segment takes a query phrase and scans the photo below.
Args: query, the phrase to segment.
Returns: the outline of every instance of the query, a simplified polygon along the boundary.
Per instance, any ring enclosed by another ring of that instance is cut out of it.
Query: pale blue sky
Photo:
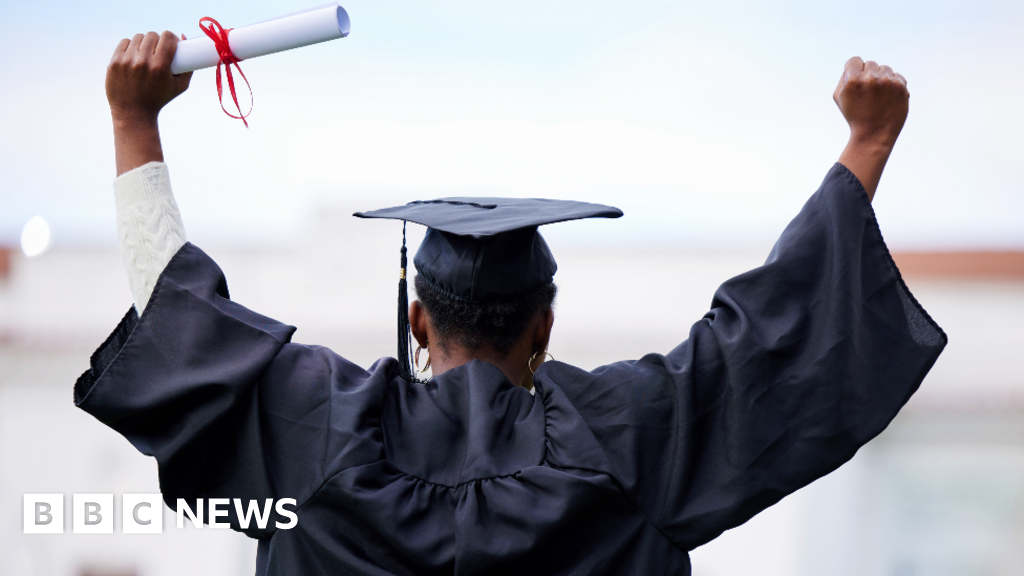
[[[190,239],[201,241],[287,241],[322,203],[368,208],[425,197],[474,194],[559,197],[614,203],[627,213],[613,228],[581,223],[549,233],[608,242],[672,242],[698,248],[764,245],[772,240],[819,182],[844,145],[847,129],[830,96],[846,58],[857,55],[890,64],[910,80],[912,113],[879,190],[875,206],[886,237],[895,248],[1024,248],[1024,63],[1024,2],[682,2],[485,1],[391,2],[358,0],[343,3],[352,18],[352,35],[345,39],[243,63],[257,98],[249,130],[224,116],[216,102],[212,69],[195,73],[191,89],[162,114],[165,150]],[[250,1],[96,2],[13,3],[5,0],[0,9],[0,47],[6,79],[0,102],[0,240],[13,245],[25,221],[38,213],[51,223],[58,244],[114,242],[112,138],[103,90],[104,66],[117,40],[138,31],[167,29],[197,35],[199,17],[212,15],[226,26],[238,26],[315,5],[317,0]]]

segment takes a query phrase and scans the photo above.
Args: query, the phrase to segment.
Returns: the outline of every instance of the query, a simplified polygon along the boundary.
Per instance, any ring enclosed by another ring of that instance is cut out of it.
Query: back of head
[[[455,298],[439,289],[422,275],[418,275],[415,280],[415,287],[418,299],[425,308],[439,337],[438,345],[447,350],[453,345],[471,351],[488,348],[502,355],[508,354],[514,344],[523,334],[532,319],[552,308],[557,291],[554,282],[548,282],[506,299],[480,303]]]

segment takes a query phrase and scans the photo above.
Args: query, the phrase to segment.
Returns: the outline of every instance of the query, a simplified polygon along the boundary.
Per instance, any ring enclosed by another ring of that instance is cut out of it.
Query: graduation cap
[[[623,212],[613,207],[585,202],[542,199],[454,197],[411,202],[406,205],[353,214],[358,217],[403,220],[398,313],[398,357],[404,377],[412,381],[411,336],[408,318],[407,267],[405,223],[412,222],[426,226],[428,230],[413,260],[418,274],[440,292],[451,298],[465,302],[482,304],[512,299],[530,290],[551,282],[557,267],[553,256],[537,228],[542,225],[592,217],[619,218]]]

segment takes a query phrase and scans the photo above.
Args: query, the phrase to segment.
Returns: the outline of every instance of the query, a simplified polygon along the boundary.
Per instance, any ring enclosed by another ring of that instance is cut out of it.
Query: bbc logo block
[[[58,534],[64,532],[64,494],[24,494],[24,518],[23,531],[27,534]]]
[[[73,494],[71,508],[72,532],[76,534],[112,534],[114,530],[115,511],[113,494]],[[163,507],[161,494],[123,494],[121,500],[121,532],[130,534],[163,533]],[[60,534],[65,532],[64,494],[24,494],[23,533],[28,534]]]
[[[73,494],[73,512],[72,516],[73,524],[73,534],[113,534],[113,494]]]
[[[123,494],[122,499],[122,533],[148,534],[163,533],[163,506],[161,494]]]

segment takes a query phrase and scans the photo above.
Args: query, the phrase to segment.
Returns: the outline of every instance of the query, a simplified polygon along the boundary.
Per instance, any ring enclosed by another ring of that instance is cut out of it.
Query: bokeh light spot
[[[27,222],[23,228],[21,236],[21,246],[24,253],[27,257],[35,257],[41,255],[47,251],[51,244],[52,237],[50,228],[46,221],[40,216],[34,216]]]

